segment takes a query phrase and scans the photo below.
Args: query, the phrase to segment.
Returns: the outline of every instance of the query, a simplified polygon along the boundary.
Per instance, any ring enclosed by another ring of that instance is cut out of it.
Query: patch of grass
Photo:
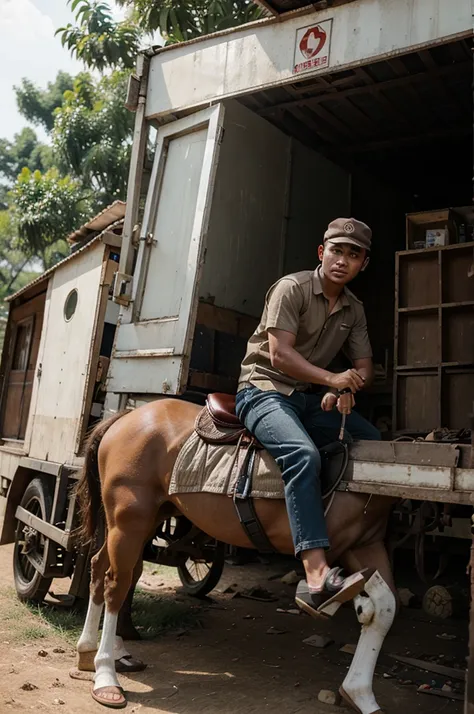
[[[81,633],[86,614],[75,609],[62,609],[49,606],[45,604],[39,605],[31,604],[27,604],[26,608],[52,631],[58,634],[70,644],[75,645]]]
[[[0,616],[5,621],[9,620],[9,626],[15,639],[25,641],[34,641],[56,634],[73,646],[77,643],[85,620],[85,614],[83,610],[57,608],[45,604],[23,603],[18,600],[14,589],[1,589],[0,594],[8,597],[7,605],[1,608]],[[173,594],[164,596],[146,592],[137,588],[133,604],[133,621],[144,639],[153,639],[166,632],[178,629],[191,629],[199,626],[202,606],[193,603],[176,600]]]
[[[7,621],[15,639],[27,641],[41,639],[54,634],[58,634],[70,644],[75,644],[81,632],[85,615],[77,610],[55,608],[47,604],[23,603],[18,599],[14,588],[3,588],[0,592],[4,602],[1,609],[0,614],[2,621]]]
[[[20,640],[32,641],[46,638],[50,633],[46,628],[39,625],[25,625],[18,630],[15,634],[15,637]]]
[[[147,639],[152,639],[168,631],[176,629],[190,629],[199,625],[199,617],[201,610],[201,606],[175,600],[172,596],[168,598],[137,589],[133,605],[133,619],[135,626],[140,628],[141,635]]]

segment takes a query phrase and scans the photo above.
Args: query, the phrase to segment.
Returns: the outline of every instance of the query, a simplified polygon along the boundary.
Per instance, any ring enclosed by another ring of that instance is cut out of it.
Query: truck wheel
[[[43,562],[47,538],[28,525],[18,522],[16,531],[13,558],[13,567],[15,587],[20,600],[41,603],[49,590],[53,578],[44,578],[38,570]],[[41,478],[35,478],[30,482],[23,495],[20,505],[27,510],[44,521],[48,522],[52,512],[52,495]]]
[[[203,548],[203,557],[198,559],[190,558],[178,567],[178,574],[184,589],[187,594],[200,598],[204,597],[216,587],[221,577],[224,568],[225,552],[225,544],[219,541],[215,541],[211,544],[207,545]]]

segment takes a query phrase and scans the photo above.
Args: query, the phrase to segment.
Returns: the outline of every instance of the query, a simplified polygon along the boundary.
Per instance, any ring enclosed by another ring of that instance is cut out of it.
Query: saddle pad
[[[192,493],[206,492],[232,496],[245,458],[246,450],[241,448],[237,445],[210,444],[203,441],[194,430],[191,435],[185,443],[179,453],[175,463],[170,483],[169,494]],[[280,470],[272,456],[264,450],[260,449],[256,453],[253,475],[251,496],[257,498],[263,498],[284,499],[283,483]]]

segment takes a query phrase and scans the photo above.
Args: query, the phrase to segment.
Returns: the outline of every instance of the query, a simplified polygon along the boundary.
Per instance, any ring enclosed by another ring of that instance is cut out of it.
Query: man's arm
[[[362,388],[364,384],[363,378],[354,368],[339,374],[335,374],[326,370],[313,365],[294,349],[296,335],[281,329],[271,328],[268,332],[270,357],[272,366],[288,376],[299,381],[331,387],[338,390],[348,388],[355,392]]]
[[[357,359],[353,360],[353,366],[354,368],[364,380],[364,386],[365,388],[369,386],[373,383],[374,377],[374,372],[373,361],[371,357],[367,358]]]

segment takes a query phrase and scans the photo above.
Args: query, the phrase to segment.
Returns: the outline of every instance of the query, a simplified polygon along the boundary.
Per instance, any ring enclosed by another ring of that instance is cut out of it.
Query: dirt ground
[[[306,616],[276,611],[292,607],[293,586],[283,585],[275,576],[288,570],[286,564],[271,565],[251,564],[241,567],[228,566],[216,592],[204,602],[197,602],[179,592],[178,581],[173,570],[148,567],[143,576],[135,621],[147,639],[129,644],[130,652],[149,663],[145,672],[120,677],[130,702],[126,711],[144,714],[259,714],[274,710],[281,714],[339,714],[347,710],[317,702],[321,689],[337,691],[350,663],[350,655],[340,652],[341,645],[356,643],[358,635],[357,621],[351,607],[344,608],[332,623],[319,623]],[[74,641],[82,618],[49,608],[32,610],[17,602],[14,592],[11,563],[12,549],[8,546],[0,549],[0,714],[23,711],[77,713],[106,711],[89,697],[90,682],[73,680],[67,674],[75,662]],[[426,659],[433,658],[447,665],[461,667],[466,655],[466,621],[447,621],[435,624],[425,621],[420,610],[405,610],[398,618],[386,641],[374,685],[376,695],[386,714],[436,714],[461,714],[463,703],[417,693],[417,685],[425,683],[443,686],[447,678],[403,668],[387,655],[391,653]],[[222,592],[233,583],[240,590],[257,584],[273,594],[276,601],[263,603]],[[315,633],[330,637],[335,642],[324,649],[318,649],[302,642]]]

